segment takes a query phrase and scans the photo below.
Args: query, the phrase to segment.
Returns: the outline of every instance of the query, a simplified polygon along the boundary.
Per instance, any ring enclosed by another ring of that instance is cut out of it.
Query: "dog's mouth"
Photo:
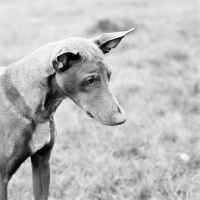
[[[90,112],[86,112],[89,117],[94,118],[92,114]]]

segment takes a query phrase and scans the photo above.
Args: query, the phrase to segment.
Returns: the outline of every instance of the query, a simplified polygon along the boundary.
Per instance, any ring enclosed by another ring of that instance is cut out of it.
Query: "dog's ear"
[[[134,28],[131,29],[127,31],[118,32],[112,33],[105,33],[96,37],[90,39],[94,42],[94,43],[98,45],[99,47],[103,52],[105,54],[109,52],[110,52],[111,49],[116,47],[122,39],[125,36],[134,30]]]
[[[70,50],[66,48],[64,48],[58,51],[53,55],[52,62],[54,69],[58,72],[62,72],[69,68],[69,66],[70,68],[73,62],[78,60],[80,59],[80,55],[78,51],[74,50]]]

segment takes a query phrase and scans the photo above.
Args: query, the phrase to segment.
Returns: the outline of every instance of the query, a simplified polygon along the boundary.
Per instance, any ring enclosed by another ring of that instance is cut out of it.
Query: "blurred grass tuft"
[[[116,32],[121,31],[128,30],[134,26],[135,28],[135,24],[130,20],[124,19],[117,20],[117,21],[113,19],[114,20],[108,19],[99,19],[92,27],[89,31],[90,34],[99,34],[108,32]]]

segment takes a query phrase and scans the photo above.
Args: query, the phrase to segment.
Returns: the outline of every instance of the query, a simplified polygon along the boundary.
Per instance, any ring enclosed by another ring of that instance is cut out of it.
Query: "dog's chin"
[[[96,115],[95,120],[99,122],[101,124],[107,126],[115,126],[123,124],[125,121],[121,123],[116,123],[112,118],[102,117],[97,113],[97,117]]]
[[[120,122],[116,122],[113,120],[106,119],[106,120],[99,116],[97,112],[97,115],[95,116],[93,116],[90,112],[86,111],[87,115],[92,118],[99,122],[101,124],[107,126],[115,126],[123,124],[126,120]]]
[[[106,126],[117,126],[123,124],[123,123],[107,122],[98,120],[99,123]]]

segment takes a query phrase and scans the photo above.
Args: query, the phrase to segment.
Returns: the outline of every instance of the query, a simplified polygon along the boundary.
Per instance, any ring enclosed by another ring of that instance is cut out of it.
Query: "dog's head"
[[[60,45],[57,48],[53,54],[52,58],[52,62],[53,66],[56,71],[56,81],[58,86],[63,93],[71,99],[84,110],[89,116],[94,118],[102,124],[107,125],[118,125],[124,123],[126,120],[125,114],[112,93],[109,87],[110,78],[111,74],[111,68],[107,62],[104,55],[117,46],[123,37],[132,31],[132,30],[122,32],[110,33],[106,33],[94,38],[89,39],[77,38],[70,38]]]

